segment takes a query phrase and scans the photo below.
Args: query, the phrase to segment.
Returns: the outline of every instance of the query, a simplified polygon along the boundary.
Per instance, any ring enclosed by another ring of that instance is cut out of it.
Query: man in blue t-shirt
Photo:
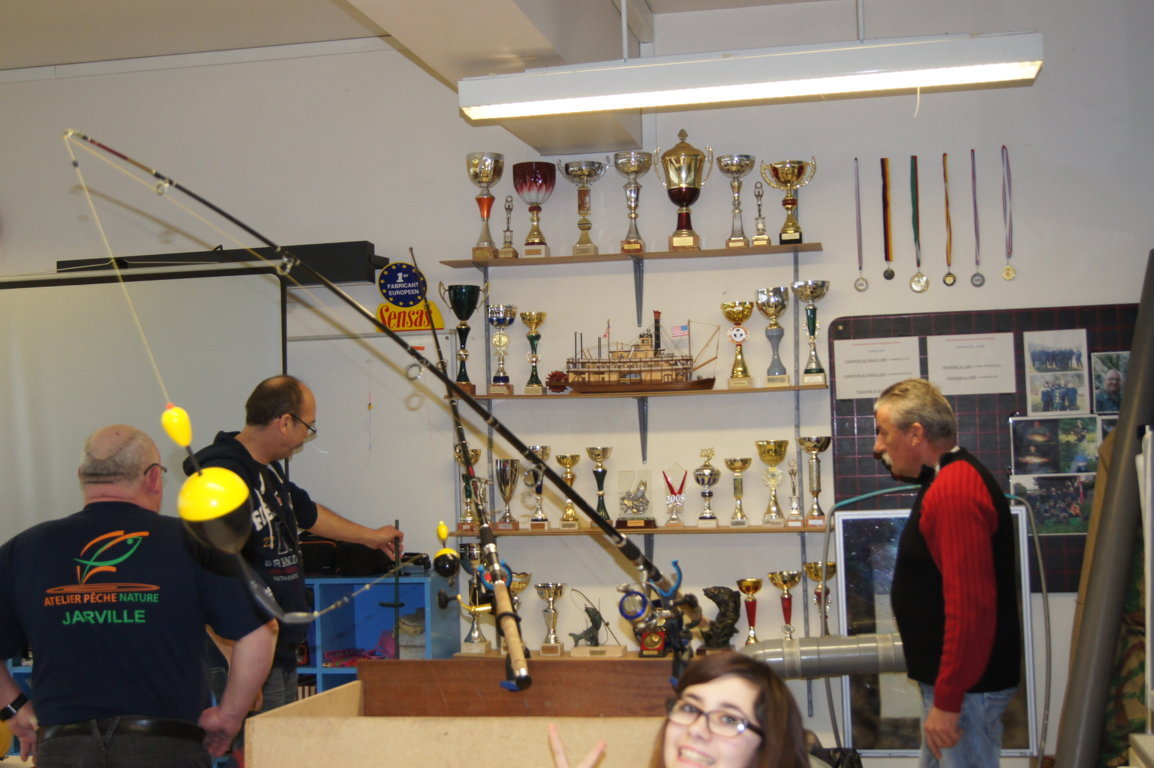
[[[227,558],[194,544],[178,519],[160,515],[165,473],[156,444],[144,433],[128,425],[113,425],[94,432],[87,440],[78,474],[86,506],[78,513],[34,526],[0,547],[0,660],[14,657],[28,644],[34,655],[30,701],[5,667],[0,668],[0,716],[20,739],[23,757],[35,751],[38,767],[85,765],[93,758],[108,766],[164,765],[168,768],[205,768],[229,746],[258,695],[273,656],[277,626],[255,604]],[[232,671],[220,702],[211,708],[202,663],[202,638],[206,624],[232,644]]]

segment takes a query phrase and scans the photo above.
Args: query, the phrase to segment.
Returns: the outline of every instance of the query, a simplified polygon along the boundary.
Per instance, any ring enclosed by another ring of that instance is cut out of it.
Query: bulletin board
[[[896,485],[886,469],[872,454],[874,440],[873,397],[838,398],[837,340],[896,339],[916,338],[921,376],[927,376],[927,339],[931,336],[1012,333],[1016,366],[1016,392],[947,396],[958,418],[958,440],[992,471],[1006,492],[1011,492],[1010,478],[1014,471],[1014,451],[1011,420],[1030,415],[1023,339],[1034,332],[1085,329],[1088,354],[1129,350],[1132,344],[1137,304],[1121,304],[1044,308],[841,317],[829,322],[829,367],[833,445],[835,501],[840,501]],[[1085,533],[1047,532],[1039,536],[1048,591],[1076,593],[1086,538]],[[893,494],[870,499],[871,509],[910,509],[913,494]],[[1031,570],[1031,588],[1036,592],[1041,588],[1035,571]]]

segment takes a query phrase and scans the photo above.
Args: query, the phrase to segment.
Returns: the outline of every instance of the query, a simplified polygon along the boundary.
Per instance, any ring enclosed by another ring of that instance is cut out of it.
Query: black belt
[[[205,735],[204,729],[188,721],[165,718],[133,716],[129,717],[114,717],[71,723],[44,726],[39,729],[38,737],[40,741],[67,736],[93,736],[93,723],[99,733],[107,735],[124,734],[149,735],[190,740],[199,743],[203,742]]]

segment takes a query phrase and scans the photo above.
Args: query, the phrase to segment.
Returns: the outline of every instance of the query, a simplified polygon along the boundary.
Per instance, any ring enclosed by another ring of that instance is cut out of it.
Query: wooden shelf
[[[726,257],[737,256],[787,254],[791,255],[804,252],[818,252],[822,250],[822,243],[804,243],[793,245],[775,245],[745,248],[728,248],[692,251],[641,252],[637,254],[611,253],[586,256],[560,256],[505,259],[486,259],[444,260],[440,264],[453,268],[526,267],[549,265],[554,266],[638,260],[649,260]]]
[[[581,393],[573,392],[539,395],[499,395],[477,394],[472,397],[477,400],[556,400],[610,398],[667,397],[705,395],[736,395],[756,393],[780,392],[828,389],[827,385],[815,384],[780,387],[767,387],[743,389],[724,389],[669,391],[645,391],[610,393]]]
[[[682,535],[686,534],[705,535],[738,535],[748,533],[764,534],[797,533],[825,533],[826,527],[791,528],[756,525],[740,528],[729,527],[723,523],[719,528],[699,528],[691,526],[669,528],[665,527],[647,528],[621,529],[621,533],[627,535]],[[606,535],[598,528],[589,527],[577,529],[563,529],[553,528],[545,530],[522,529],[517,531],[494,531],[495,537],[554,536],[591,536]],[[450,533],[450,537],[465,538],[476,538],[478,533],[457,530]]]

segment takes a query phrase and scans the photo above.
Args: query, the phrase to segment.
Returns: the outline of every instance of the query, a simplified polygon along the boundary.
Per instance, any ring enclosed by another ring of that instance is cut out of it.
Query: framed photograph
[[[1096,472],[1098,463],[1099,429],[1096,415],[1079,417],[1047,418],[1016,417],[1010,419],[1014,475],[1057,474],[1076,474]]]
[[[898,540],[910,511],[906,510],[842,511],[834,517],[838,564],[838,618],[849,635],[897,632],[889,597]],[[921,698],[917,687],[903,672],[878,675],[850,675],[844,677],[843,721],[846,725],[846,743],[866,757],[917,757],[921,742]],[[1029,756],[1035,752],[1036,741],[1032,635],[1026,530],[1023,507],[1013,507],[1019,568],[1018,580],[1023,620],[1023,680],[1004,716],[1003,756]]]
[[[1011,476],[1010,483],[1013,494],[1026,500],[1033,509],[1039,535],[1084,534],[1088,533],[1089,519],[1094,499],[1096,474],[1075,474],[1071,475],[1033,475]]]
[[[1094,393],[1094,412],[1100,414],[1111,414],[1120,412],[1123,391],[1130,355],[1129,351],[1101,352],[1091,354],[1091,369]]]
[[[1088,361],[1085,329],[1066,330],[1029,332],[1023,333],[1023,348],[1028,395],[1027,399],[1028,415],[1055,412],[1090,413],[1090,392],[1088,372]]]

